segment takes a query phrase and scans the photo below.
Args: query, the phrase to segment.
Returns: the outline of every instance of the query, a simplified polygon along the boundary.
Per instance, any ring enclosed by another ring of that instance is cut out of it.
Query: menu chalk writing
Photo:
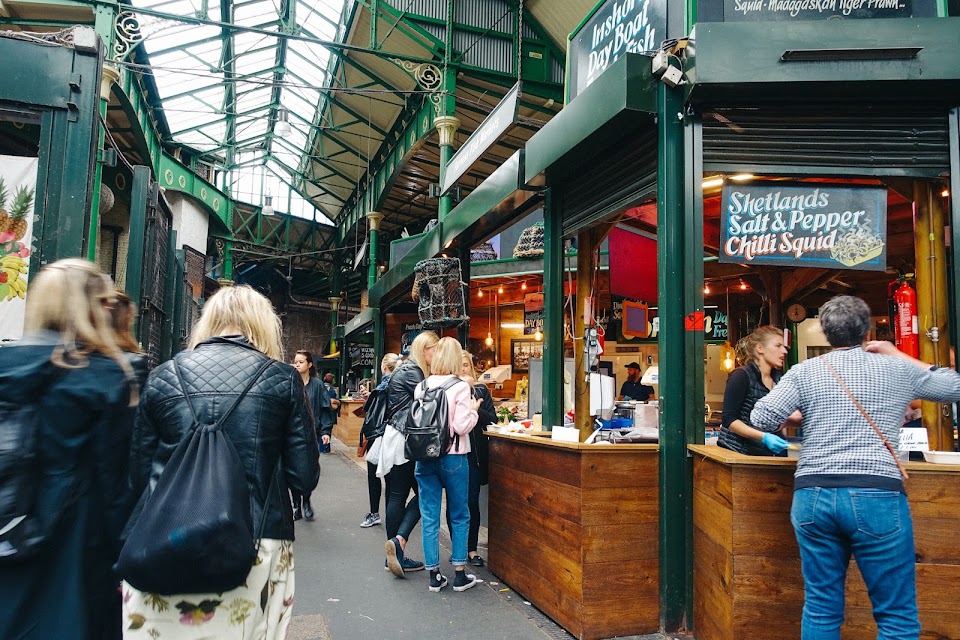
[[[866,270],[884,270],[886,265],[886,215],[887,193],[885,188],[840,186],[824,184],[790,186],[772,183],[749,185],[728,185],[723,188],[721,200],[721,241],[719,262],[755,265],[777,265]]]
[[[714,1],[723,3],[723,21],[730,22],[808,21],[830,19],[866,19],[889,18],[932,17],[937,16],[935,0],[709,0],[700,4],[710,4]]]

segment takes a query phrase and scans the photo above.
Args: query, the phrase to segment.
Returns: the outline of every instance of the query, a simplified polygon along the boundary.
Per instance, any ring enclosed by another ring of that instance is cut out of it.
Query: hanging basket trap
[[[490,242],[484,242],[471,250],[470,256],[471,262],[493,261],[497,259],[497,254]]]
[[[414,299],[418,301],[418,311],[420,322],[427,328],[440,328],[460,325],[470,321],[465,311],[464,296],[465,285],[461,280],[460,262],[458,258],[434,258],[421,261],[415,267]]]
[[[531,258],[542,257],[544,253],[544,227],[542,222],[538,222],[522,232],[514,250],[514,258]]]

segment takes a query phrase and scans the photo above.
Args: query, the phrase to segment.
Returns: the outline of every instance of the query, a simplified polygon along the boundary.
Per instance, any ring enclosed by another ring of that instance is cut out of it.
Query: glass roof
[[[312,202],[304,196],[307,192],[302,173],[324,86],[329,85],[330,50],[308,41],[278,37],[271,34],[290,33],[327,41],[342,41],[354,0],[130,0],[134,7],[228,23],[253,30],[237,30],[208,25],[145,20],[142,25],[145,47],[170,132],[169,139],[204,155],[199,159],[221,167],[219,185],[234,197],[257,206],[264,204],[263,197],[271,195],[275,211],[329,222],[338,213],[334,210],[316,211]]]

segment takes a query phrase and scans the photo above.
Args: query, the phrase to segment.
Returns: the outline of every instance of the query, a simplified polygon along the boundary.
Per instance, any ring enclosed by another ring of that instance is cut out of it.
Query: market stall
[[[694,623],[698,640],[768,639],[799,639],[804,590],[799,554],[790,517],[796,459],[747,456],[713,446],[693,445],[689,447],[694,459]],[[960,638],[960,601],[957,597],[960,583],[960,551],[953,539],[960,526],[960,465],[938,465],[914,461],[906,464],[910,477],[907,490],[915,531],[918,601],[923,638]],[[846,622],[842,631],[844,640],[868,640],[878,637],[868,595],[855,563],[851,563],[846,584]]]

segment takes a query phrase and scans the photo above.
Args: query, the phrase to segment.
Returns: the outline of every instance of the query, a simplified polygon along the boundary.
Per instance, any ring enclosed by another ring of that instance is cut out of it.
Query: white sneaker
[[[360,526],[362,528],[368,528],[377,525],[381,524],[381,516],[377,513],[368,513],[363,521]]]

